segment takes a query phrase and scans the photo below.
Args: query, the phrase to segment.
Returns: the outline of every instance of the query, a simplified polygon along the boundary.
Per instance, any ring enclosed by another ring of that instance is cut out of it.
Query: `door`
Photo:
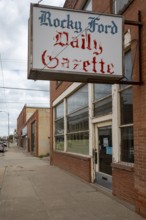
[[[35,123],[34,121],[31,125],[31,152],[34,152],[35,150]]]
[[[96,182],[101,185],[110,189],[112,188],[112,169],[111,165],[112,161],[112,125],[107,123],[105,126],[99,125],[97,125],[96,129],[97,135],[96,133],[97,139],[96,143],[97,151],[97,155],[96,174]]]

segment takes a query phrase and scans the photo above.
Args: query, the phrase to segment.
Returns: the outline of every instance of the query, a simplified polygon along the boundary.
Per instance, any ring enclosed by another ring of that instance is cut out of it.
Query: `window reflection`
[[[55,112],[55,118],[57,119],[61,117],[64,117],[64,103],[60,103],[57,107],[56,105]]]
[[[64,132],[64,118],[62,118],[58,120],[55,122],[55,134],[63,134]]]
[[[115,14],[122,12],[129,4],[132,0],[113,0],[113,9],[114,13],[117,13]]]
[[[83,108],[85,109],[81,109],[81,110],[71,114],[67,117],[67,128],[68,132],[80,131],[87,130],[89,129],[88,116],[88,108]]]
[[[130,89],[127,89],[121,92],[120,98],[121,106],[121,122],[122,126],[124,124],[128,124],[133,123],[133,109],[132,94],[132,88],[128,88]]]
[[[105,115],[111,113],[112,113],[112,98],[111,96],[98,102],[94,104],[94,116],[100,116]]]
[[[94,87],[94,116],[102,116],[104,115],[112,112],[112,95],[111,97],[112,91],[112,85],[110,84],[95,84]]]
[[[61,136],[56,136],[55,139],[55,148],[56,150],[63,151],[64,149],[64,135],[59,135]]]
[[[125,128],[121,128],[121,150],[122,148],[121,153],[122,161],[128,162],[132,162],[133,164],[134,160],[134,148],[133,133],[133,127],[123,127]]]
[[[69,152],[73,152],[75,153],[88,155],[89,153],[89,133],[87,132],[83,133],[79,133],[71,134],[67,135],[67,151]]]
[[[57,107],[56,105],[55,112],[55,149],[62,151],[64,150],[64,102],[60,103]]]
[[[69,98],[68,96],[67,103],[67,107],[68,115],[71,111],[72,112],[83,107],[88,105],[88,85],[85,85],[72,95]]]
[[[108,84],[95,84],[94,87],[94,100],[96,101],[107,96],[111,95],[112,87],[112,85]]]
[[[67,118],[67,151],[70,152],[80,154],[84,154],[88,155],[89,153],[89,128],[88,105],[88,85],[85,85],[67,99],[67,107],[68,111]]]

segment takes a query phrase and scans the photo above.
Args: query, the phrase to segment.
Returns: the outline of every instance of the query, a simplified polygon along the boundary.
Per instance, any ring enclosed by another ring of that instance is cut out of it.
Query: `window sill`
[[[92,157],[88,155],[79,154],[68,152],[66,152],[54,150],[54,153],[62,154],[67,155],[67,156],[81,159],[86,160],[88,160]]]
[[[120,162],[116,163],[112,163],[112,168],[120,169],[125,170],[131,172],[135,171],[134,170],[134,163],[123,162]]]

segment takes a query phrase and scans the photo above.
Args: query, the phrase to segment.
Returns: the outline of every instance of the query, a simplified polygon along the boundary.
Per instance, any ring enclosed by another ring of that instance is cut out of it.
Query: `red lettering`
[[[89,50],[93,49],[91,47],[91,35],[89,33],[87,36],[87,49]]]
[[[81,49],[85,49],[85,42],[86,42],[84,37],[86,36],[83,34],[80,36],[82,37],[81,42]]]
[[[56,42],[54,45],[54,46],[59,45],[62,47],[67,46],[69,45],[68,40],[69,42],[68,33],[66,32],[56,32],[59,33],[55,36]]]
[[[104,74],[105,73],[104,68],[105,62],[101,59],[100,63],[99,61],[100,67],[101,67],[100,72]]]
[[[92,54],[94,54],[98,55],[102,53],[103,51],[103,49],[101,45],[100,44],[98,45],[96,40],[93,40],[94,44],[94,49],[98,50]]]
[[[75,61],[73,69],[77,69],[77,68],[81,62],[81,60],[75,60],[77,59],[73,60],[74,63]]]
[[[66,64],[66,68],[69,68],[69,62],[70,62],[68,58],[64,58],[61,60],[65,61],[61,63],[64,68],[65,66]]]
[[[91,62],[93,63],[93,66],[92,71],[96,73],[97,71],[96,66],[97,64],[96,57],[94,56]]]
[[[88,61],[84,61],[83,64],[83,69],[86,73],[88,70],[86,69],[90,64],[90,62]]]
[[[110,63],[112,64],[108,64],[107,67],[107,71],[109,74],[113,74],[114,72],[114,64]]]
[[[57,67],[59,63],[59,62],[58,58],[50,56],[46,56],[46,54],[47,50],[45,50],[42,55],[42,63],[48,68],[53,69]],[[54,66],[49,66],[50,63],[54,63],[52,65]],[[48,57],[48,61],[46,63],[46,57]]]
[[[79,48],[79,44],[77,36],[75,39],[74,37],[74,40],[70,42],[70,45],[74,48]]]

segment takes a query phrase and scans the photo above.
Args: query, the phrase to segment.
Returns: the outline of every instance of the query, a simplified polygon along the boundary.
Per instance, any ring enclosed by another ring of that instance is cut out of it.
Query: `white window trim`
[[[113,104],[112,109],[113,107],[112,116],[112,134],[113,150],[113,163],[116,163],[120,161],[121,150],[120,147],[121,140],[120,121],[120,98],[119,89],[119,85],[116,84],[112,86],[112,98]]]
[[[54,100],[52,106],[55,107],[59,102],[63,101],[63,99],[70,95],[72,93],[82,85],[82,83],[74,83],[70,86],[58,97],[56,98],[58,99]]]
[[[83,9],[83,10],[92,11],[92,0],[88,0],[87,3],[86,3],[84,8]]]

